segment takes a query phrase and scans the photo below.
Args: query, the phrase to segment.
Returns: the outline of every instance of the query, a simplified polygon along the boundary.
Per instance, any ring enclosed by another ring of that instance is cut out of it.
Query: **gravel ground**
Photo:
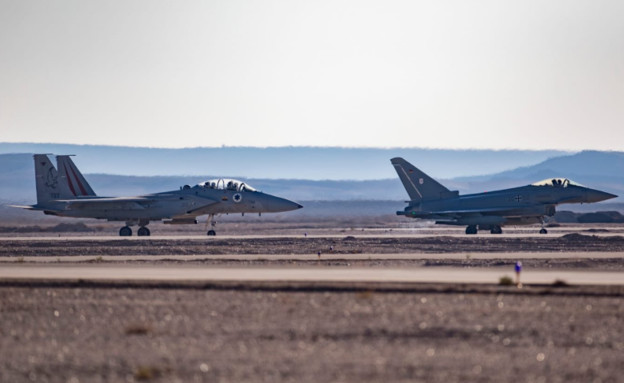
[[[437,236],[412,238],[408,237],[316,237],[312,238],[280,237],[246,237],[226,239],[211,238],[201,239],[190,238],[170,239],[149,238],[138,240],[123,240],[81,239],[63,240],[55,239],[19,240],[3,239],[0,248],[0,257],[7,256],[134,255],[175,255],[271,254],[316,254],[318,250],[325,251],[332,246],[334,254],[355,254],[366,253],[385,254],[408,253],[456,253],[477,252],[481,253],[506,252],[624,252],[624,236],[602,236],[573,233],[557,237],[536,236],[532,237],[473,237]]]
[[[199,381],[218,382],[467,382],[621,382],[624,363],[624,305],[620,289],[618,294],[510,294],[469,290],[462,292],[307,292],[140,288],[46,287],[34,288],[3,286],[0,290],[0,382],[36,381],[41,382]]]
[[[495,286],[481,289],[470,286],[451,288],[447,285],[418,290],[352,291],[320,288],[316,290],[260,289],[139,285],[49,285],[27,286],[2,282],[0,292],[0,382],[121,382],[125,381],[184,382],[380,382],[624,382],[624,294],[622,288],[576,287],[510,290]],[[393,259],[351,260],[351,254],[435,253],[560,252],[615,253],[624,251],[624,237],[571,234],[555,237],[434,237],[242,238],[97,240],[73,239],[68,241],[39,239],[32,241],[3,239],[0,246],[0,259],[9,257],[90,255],[99,263],[98,256],[207,254],[207,258],[196,262],[209,265],[256,266],[308,266],[433,267],[437,266],[490,267],[508,265],[509,259]],[[624,270],[622,258],[616,253],[613,258],[522,258],[525,268],[589,269]],[[228,260],[226,254],[312,254],[312,261]],[[317,261],[315,253],[330,248],[343,259]],[[157,261],[164,266],[181,261]]]
[[[587,235],[574,233],[556,237],[465,237],[439,236],[412,238],[408,237],[354,237],[274,238],[196,239],[192,238],[127,240],[75,239],[66,241],[55,239],[19,240],[5,239],[0,242],[0,263],[10,257],[29,257],[46,256],[50,257],[93,256],[93,260],[101,261],[100,256],[141,255],[207,255],[200,261],[181,260],[151,261],[147,263],[170,264],[197,262],[206,265],[246,267],[251,266],[377,267],[432,267],[441,266],[464,267],[507,267],[516,261],[508,259],[477,259],[469,255],[480,253],[512,253],[516,252],[531,253],[613,253],[624,252],[624,237]],[[534,269],[558,269],[624,271],[624,264],[620,255],[611,257],[586,257],[552,258],[543,256],[532,258],[523,256],[524,267]],[[354,254],[404,254],[409,253],[432,254],[431,258],[409,259],[380,259],[356,260],[349,257]],[[272,260],[253,258],[255,254],[311,255],[311,260]],[[317,259],[316,252],[328,253],[330,248],[333,255],[342,255],[341,259]],[[434,256],[443,253],[466,255],[464,259],[441,259]],[[242,260],[230,259],[226,256],[233,254],[250,255],[249,259]]]

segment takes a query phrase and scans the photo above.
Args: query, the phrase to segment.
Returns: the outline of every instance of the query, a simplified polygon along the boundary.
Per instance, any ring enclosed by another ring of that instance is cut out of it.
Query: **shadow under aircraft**
[[[139,225],[137,235],[142,236],[150,236],[150,230],[146,227],[150,221],[164,220],[164,224],[197,224],[197,217],[208,214],[211,227],[206,234],[210,236],[216,235],[214,228],[216,215],[234,213],[264,213],[283,212],[303,208],[300,204],[282,198],[258,191],[243,182],[231,179],[215,179],[192,186],[186,185],[177,190],[131,197],[98,197],[89,184],[68,155],[56,155],[58,170],[54,166],[46,154],[34,154],[37,197],[37,205],[17,206],[25,209],[42,211],[46,214],[67,217],[93,218],[111,221],[125,221],[126,225],[119,230],[119,236],[132,236],[131,225]]]
[[[403,211],[398,211],[397,215],[426,220],[434,220],[436,224],[467,226],[465,234],[475,234],[480,230],[489,230],[493,234],[501,234],[503,225],[522,225],[542,223],[540,234],[546,234],[548,230],[544,229],[544,218],[555,215],[557,205],[575,203],[592,203],[618,197],[615,195],[586,187],[564,178],[552,178],[526,186],[475,194],[459,195],[459,191],[451,191],[402,158],[393,158],[391,161],[411,200]]]

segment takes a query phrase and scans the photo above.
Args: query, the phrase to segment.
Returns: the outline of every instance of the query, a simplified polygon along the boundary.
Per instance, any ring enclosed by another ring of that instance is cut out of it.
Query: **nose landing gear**
[[[207,231],[207,235],[210,236],[216,236],[216,231],[213,229],[216,227],[216,223],[214,214],[211,214],[206,222],[206,229],[210,223],[211,229]]]

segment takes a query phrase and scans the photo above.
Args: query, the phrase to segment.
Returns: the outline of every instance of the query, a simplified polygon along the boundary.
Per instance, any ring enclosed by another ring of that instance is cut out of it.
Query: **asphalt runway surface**
[[[148,237],[140,237],[135,235],[130,237],[122,237],[112,234],[61,233],[56,235],[47,233],[37,233],[29,235],[0,234],[0,244],[4,241],[80,241],[84,240],[95,241],[110,241],[115,240],[138,241],[161,240],[207,240],[211,241],[228,240],[273,239],[300,239],[304,238],[315,239],[340,239],[350,236],[358,238],[396,238],[400,239],[413,238],[429,238],[442,237],[465,238],[540,238],[544,239],[561,237],[570,234],[576,234],[600,237],[607,237],[624,236],[624,228],[612,228],[598,230],[551,230],[547,235],[541,235],[536,232],[524,230],[493,235],[485,231],[480,232],[475,235],[467,235],[461,231],[453,230],[442,230],[420,231],[395,229],[391,231],[384,230],[348,231],[337,231],[331,234],[324,233],[320,234],[264,234],[226,235],[208,236],[203,234],[199,235],[167,235],[153,234]]]
[[[178,254],[154,255],[111,255],[95,256],[91,255],[53,256],[18,256],[0,257],[0,263],[60,263],[109,262],[163,262],[170,261],[174,262],[231,261],[258,261],[265,260],[271,262],[281,262],[301,261],[311,263],[318,261],[373,261],[396,260],[427,260],[431,259],[450,260],[500,260],[552,259],[621,259],[624,263],[624,253],[620,252],[519,252],[497,253],[393,253],[387,254],[367,253],[347,254],[328,252],[322,252],[321,255],[315,254],[195,254],[182,255]]]
[[[368,282],[383,283],[455,283],[499,284],[499,278],[506,275],[512,277],[514,273],[501,270],[438,268],[434,269],[420,268],[401,269],[315,268],[237,268],[149,266],[145,265],[60,265],[56,264],[42,265],[27,265],[11,264],[0,268],[0,280],[9,280],[118,281],[137,281],[168,282],[172,281],[207,282],[220,282],[225,281],[241,283],[268,282],[293,282],[298,284],[333,283],[364,283]],[[624,285],[624,273],[614,272],[534,271],[521,273],[521,281],[526,284],[552,284],[559,280],[571,285]]]

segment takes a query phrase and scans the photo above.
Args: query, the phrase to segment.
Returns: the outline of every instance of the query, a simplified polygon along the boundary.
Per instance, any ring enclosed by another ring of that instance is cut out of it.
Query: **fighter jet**
[[[503,225],[521,225],[539,223],[543,224],[539,234],[546,234],[548,230],[544,229],[544,218],[555,215],[557,205],[569,203],[588,203],[597,202],[617,197],[616,195],[586,187],[564,178],[553,178],[525,186],[476,194],[460,195],[458,191],[451,191],[402,158],[393,158],[391,161],[411,200],[406,202],[410,204],[402,211],[398,211],[396,215],[428,220],[435,220],[436,224],[467,226],[465,234],[475,234],[480,230],[489,230],[493,234],[501,234]]]
[[[119,236],[132,236],[131,226],[139,224],[137,235],[142,236],[150,236],[150,231],[147,227],[150,221],[164,220],[164,224],[196,224],[199,216],[208,215],[211,227],[206,234],[212,236],[216,235],[214,228],[216,223],[215,216],[220,214],[239,213],[258,213],[283,212],[303,208],[300,204],[256,190],[245,183],[234,179],[216,179],[204,182],[194,186],[184,185],[178,190],[131,197],[98,197],[89,184],[68,155],[56,155],[58,170],[54,166],[46,154],[34,154],[37,198],[37,205],[19,206],[26,209],[42,211],[46,214],[59,216],[104,219],[111,221],[125,221],[125,226],[119,230]]]

